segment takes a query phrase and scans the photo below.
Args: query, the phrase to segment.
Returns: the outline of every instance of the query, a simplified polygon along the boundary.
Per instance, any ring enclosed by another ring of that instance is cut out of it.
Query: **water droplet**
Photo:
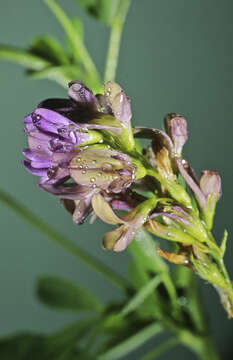
[[[93,177],[93,178],[90,179],[90,182],[93,183],[97,180]]]
[[[55,177],[57,172],[58,168],[54,166],[50,167],[47,171],[47,175],[49,179],[50,177],[50,179]]]
[[[80,164],[79,169],[82,169],[84,167],[81,165]]]
[[[103,171],[111,171],[113,167],[112,166],[110,163],[104,163],[102,166]]]
[[[32,121],[35,125],[41,118],[41,115],[33,113],[32,116]]]
[[[110,149],[112,147],[109,145],[107,145],[107,148]]]
[[[92,188],[96,188],[97,186],[98,185],[94,184],[93,183]]]
[[[182,164],[186,164],[186,160],[182,159]]]
[[[97,174],[98,177],[102,176],[102,174],[103,173],[99,172]]]
[[[79,162],[80,160],[81,162],[81,158],[79,156],[76,160]]]
[[[99,141],[100,144],[103,143],[104,140],[102,139],[100,140]]]
[[[38,145],[37,148],[39,151],[41,149],[41,145]]]
[[[67,132],[67,128],[63,127],[62,128],[58,128],[57,132],[58,130],[58,133],[63,134]]]
[[[96,164],[97,161],[96,160],[92,160],[92,164]]]
[[[86,174],[86,170],[82,170],[82,174]]]
[[[187,232],[187,230],[185,229],[182,230],[185,232]]]

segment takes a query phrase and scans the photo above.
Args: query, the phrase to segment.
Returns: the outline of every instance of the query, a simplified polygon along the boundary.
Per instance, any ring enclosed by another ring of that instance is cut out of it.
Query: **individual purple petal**
[[[133,209],[134,208],[127,203],[127,202],[120,200],[112,200],[110,204],[113,209],[116,210],[126,210],[128,211]]]
[[[40,184],[40,187],[52,194],[57,196],[63,199],[77,200],[81,200],[94,193],[93,189],[88,188],[90,187],[81,186],[76,184],[70,185],[63,185],[65,184],[58,185],[44,184]]]
[[[23,160],[22,162],[26,170],[32,174],[38,176],[46,176],[47,174],[47,168],[36,168],[32,167],[31,162],[32,161]]]
[[[25,124],[29,124],[32,123],[32,118],[31,114],[27,115],[23,120],[23,121]]]
[[[51,123],[52,123],[56,126],[60,126],[59,127],[71,124],[70,120],[55,111],[44,108],[38,108],[34,110],[35,119],[37,119],[33,122],[36,124],[42,119],[46,120]]]

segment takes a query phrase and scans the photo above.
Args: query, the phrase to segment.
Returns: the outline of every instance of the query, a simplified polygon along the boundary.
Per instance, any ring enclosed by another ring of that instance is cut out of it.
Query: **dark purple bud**
[[[69,85],[68,94],[70,98],[76,102],[87,103],[93,103],[97,105],[97,100],[92,91],[85,86],[85,85],[78,81],[73,81],[69,83]]]
[[[172,140],[174,145],[174,151],[175,155],[180,157],[182,152],[183,147],[186,142],[188,138],[187,127],[187,122],[184,117],[181,116],[177,114],[172,114],[167,115],[164,120],[166,132]]]

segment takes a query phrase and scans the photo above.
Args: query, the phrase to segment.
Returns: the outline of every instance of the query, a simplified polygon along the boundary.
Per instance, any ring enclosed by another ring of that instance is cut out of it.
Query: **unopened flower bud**
[[[180,157],[182,152],[182,149],[188,138],[187,127],[187,123],[184,117],[181,116],[177,114],[171,114],[167,115],[164,120],[166,131],[172,140],[174,145],[174,152],[176,156]]]
[[[218,172],[211,170],[206,170],[202,172],[202,173],[200,181],[200,188],[206,199],[205,207],[202,210],[207,227],[210,229],[212,228],[213,219],[215,211],[216,204],[219,199],[221,196],[221,179],[218,173]]]
[[[158,151],[155,155],[157,169],[161,176],[166,179],[171,181],[175,181],[176,179],[176,177],[172,169],[171,161],[170,159],[168,150],[164,147],[162,147],[160,151]]]
[[[186,232],[185,232],[180,228],[176,226],[171,225],[167,226],[163,224],[158,221],[153,219],[148,221],[145,226],[148,231],[159,237],[172,241],[184,244],[185,245],[189,245],[193,243],[194,241],[193,237]]]

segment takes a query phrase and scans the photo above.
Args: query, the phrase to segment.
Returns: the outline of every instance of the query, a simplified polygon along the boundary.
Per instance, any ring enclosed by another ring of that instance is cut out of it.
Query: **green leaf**
[[[46,79],[53,80],[60,84],[66,88],[67,88],[69,82],[75,79],[77,79],[81,80],[84,76],[82,72],[80,71],[78,66],[70,65],[65,65],[63,66],[51,66],[44,69],[40,71],[30,71],[26,74],[32,79]]]
[[[139,290],[130,300],[123,308],[119,314],[119,316],[121,316],[123,317],[127,315],[131,312],[136,310],[139,306],[143,304],[145,300],[155,289],[159,284],[161,281],[161,277],[158,275],[152,279]]]
[[[23,50],[13,47],[0,45],[0,59],[1,59],[15,63],[23,66],[29,69],[36,70],[40,71],[41,70],[51,65],[51,63],[47,60],[46,60],[39,56],[31,54],[29,51]]]
[[[77,349],[76,344],[81,341],[89,330],[93,323],[93,319],[86,320],[77,322],[58,332],[51,335],[33,334],[28,333],[7,337],[0,340],[0,356],[1,360],[62,360],[89,359],[88,355],[83,353],[81,349]]]
[[[109,349],[104,353],[97,356],[97,360],[116,360],[121,358],[126,355],[135,350],[142,345],[151,338],[160,333],[164,330],[161,324],[157,323],[153,323],[149,325],[148,325],[142,329],[132,336],[126,339],[117,345],[112,348]]]
[[[102,305],[95,295],[91,293],[85,289],[69,281],[61,278],[49,276],[40,278],[38,282],[37,293],[39,300],[45,304],[49,306],[67,310],[76,311],[84,310],[89,311],[95,311],[99,312],[103,309]]]
[[[69,64],[69,60],[64,50],[60,44],[56,39],[51,36],[46,35],[44,36],[40,36],[35,39],[34,40],[29,49],[31,53],[47,60],[51,63],[55,65],[67,65]]]

